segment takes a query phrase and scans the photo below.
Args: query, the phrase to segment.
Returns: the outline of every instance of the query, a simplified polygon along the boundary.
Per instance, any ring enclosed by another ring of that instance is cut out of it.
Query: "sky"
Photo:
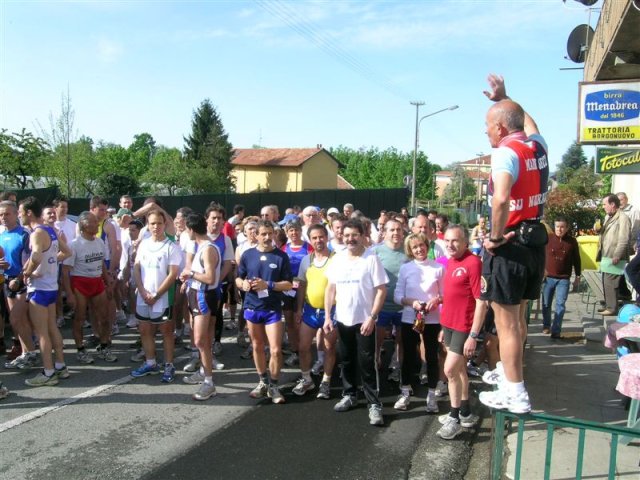
[[[578,86],[584,71],[560,69],[582,66],[565,59],[567,38],[576,25],[590,22],[595,29],[599,10],[591,11],[575,1],[548,0],[296,1],[267,0],[245,1],[24,1],[0,0],[0,127],[11,131],[49,129],[49,117],[60,115],[62,94],[69,90],[77,135],[128,146],[136,133],[149,132],[160,145],[183,148],[183,136],[189,135],[193,112],[206,97],[214,104],[234,147],[307,148],[314,146],[414,150],[416,110],[411,101],[422,101],[420,117],[457,104],[459,109],[438,113],[420,122],[419,147],[433,162],[444,166],[490,152],[484,125],[485,113],[491,102],[482,95],[489,72],[504,75],[508,94],[531,114],[549,145],[550,164],[555,166],[577,136]]]

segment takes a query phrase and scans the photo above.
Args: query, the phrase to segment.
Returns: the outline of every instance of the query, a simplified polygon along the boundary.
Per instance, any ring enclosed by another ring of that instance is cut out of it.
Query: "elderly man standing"
[[[302,231],[302,239],[306,242],[310,242],[308,234],[308,229],[313,225],[321,224],[322,222],[319,212],[317,208],[313,206],[306,206],[302,212],[302,218],[303,222]]]
[[[620,200],[617,195],[612,194],[605,197],[602,202],[606,217],[600,233],[598,247],[597,260],[601,262],[601,267],[604,295],[605,307],[598,310],[603,316],[617,316],[619,289],[619,283],[626,263],[629,259],[629,243],[631,228],[631,222],[628,216],[624,214],[620,208]]]
[[[531,407],[523,376],[523,345],[527,330],[525,316],[527,301],[539,298],[544,271],[545,247],[547,240],[547,231],[540,221],[546,199],[549,171],[546,142],[539,133],[536,123],[521,106],[507,96],[503,78],[496,75],[489,75],[490,92],[484,94],[495,103],[488,111],[486,117],[486,132],[492,147],[489,192],[489,202],[491,206],[491,237],[484,240],[481,298],[490,302],[494,312],[504,373],[494,372],[500,377],[501,388],[492,392],[481,392],[479,401],[492,408],[507,409],[513,413],[528,413]]]

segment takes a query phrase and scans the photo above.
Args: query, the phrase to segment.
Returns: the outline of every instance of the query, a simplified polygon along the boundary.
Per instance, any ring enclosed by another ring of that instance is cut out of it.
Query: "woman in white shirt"
[[[422,337],[426,349],[428,381],[427,412],[438,413],[438,408],[435,392],[439,376],[438,353],[439,348],[438,337],[440,330],[440,305],[443,293],[444,267],[435,261],[428,259],[428,240],[422,233],[409,235],[405,240],[405,253],[412,260],[401,266],[393,300],[403,306],[401,330],[404,354],[402,359],[401,394],[394,407],[399,410],[406,410],[410,402],[411,382],[417,371],[417,348]],[[417,319],[417,311],[423,320]]]

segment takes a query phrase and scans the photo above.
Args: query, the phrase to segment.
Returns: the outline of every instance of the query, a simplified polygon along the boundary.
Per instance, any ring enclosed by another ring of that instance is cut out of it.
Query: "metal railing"
[[[545,414],[529,414],[519,415],[499,410],[495,412],[493,434],[493,447],[491,457],[491,480],[501,480],[503,476],[504,442],[505,438],[505,422],[510,430],[513,420],[517,421],[517,440],[516,444],[514,480],[521,479],[522,453],[524,446],[523,437],[526,423],[536,422],[546,424],[547,434],[544,464],[544,479],[549,480],[551,472],[553,440],[555,428],[571,428],[579,430],[578,439],[575,475],[576,480],[582,479],[586,431],[600,432],[611,435],[608,472],[608,480],[614,480],[616,472],[616,462],[619,439],[624,439],[626,444],[630,438],[640,438],[640,430],[571,418],[554,416]]]

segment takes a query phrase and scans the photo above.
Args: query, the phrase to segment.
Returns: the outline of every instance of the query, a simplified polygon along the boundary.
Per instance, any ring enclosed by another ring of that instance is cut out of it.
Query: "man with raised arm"
[[[484,247],[481,298],[490,302],[495,314],[495,321],[499,338],[503,372],[492,372],[495,381],[503,383],[502,388],[492,392],[482,392],[479,400],[491,408],[507,409],[514,413],[525,413],[531,410],[529,396],[525,388],[523,376],[523,346],[526,336],[525,314],[527,301],[539,298],[544,271],[547,231],[540,222],[546,197],[549,172],[546,142],[539,133],[537,125],[521,106],[507,96],[503,78],[492,73],[488,78],[490,90],[483,93],[495,103],[488,111],[486,117],[486,132],[492,147],[489,189],[489,203],[491,207],[491,236],[484,241]]]

